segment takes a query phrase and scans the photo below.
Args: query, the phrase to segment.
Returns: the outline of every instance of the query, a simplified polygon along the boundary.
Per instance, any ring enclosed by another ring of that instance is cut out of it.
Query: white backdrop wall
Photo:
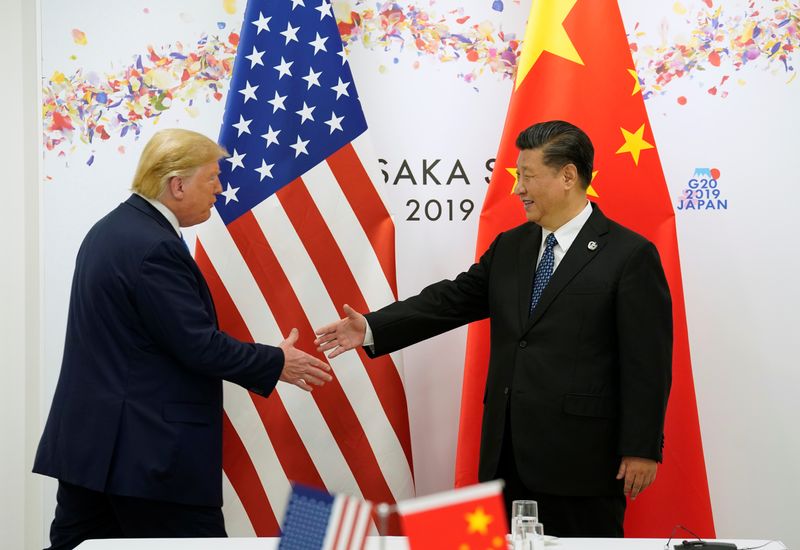
[[[795,467],[800,441],[792,421],[800,416],[800,403],[793,395],[799,375],[792,347],[800,300],[793,276],[798,267],[792,239],[800,225],[793,213],[798,179],[793,165],[800,112],[794,57],[755,56],[730,41],[730,54],[715,57],[697,46],[697,36],[707,32],[717,8],[709,1],[643,3],[623,0],[620,4],[646,94],[646,104],[676,209],[692,356],[715,522],[719,536],[783,539],[789,546],[800,544],[792,500],[800,491],[800,478]],[[442,0],[412,4],[439,23],[425,47],[416,44],[401,23],[389,39],[378,31],[383,20],[372,1],[333,2],[339,15],[351,10],[361,15],[363,32],[345,35],[356,82],[386,178],[382,190],[397,227],[398,286],[401,297],[411,295],[430,282],[457,274],[472,262],[478,215],[511,88],[510,72],[490,50],[511,46],[523,33],[529,1],[506,1],[501,11],[493,1]],[[44,349],[40,401],[47,410],[60,364],[70,279],[76,250],[88,227],[125,197],[140,149],[158,128],[180,125],[217,136],[224,102],[199,87],[192,96],[178,97],[157,117],[142,119],[139,139],[109,127],[109,139],[82,140],[78,132],[44,150],[42,178],[43,318]],[[159,51],[175,51],[178,41],[189,51],[202,35],[226,37],[240,26],[244,1],[148,3],[143,0],[113,4],[87,0],[79,11],[64,1],[42,0],[42,83],[47,86],[66,78],[75,86],[107,82],[153,45]],[[416,479],[420,495],[452,486],[465,332],[464,328],[408,349],[404,354]],[[747,9],[749,1],[731,0],[716,15],[723,26],[713,30],[723,41],[764,32],[797,43],[797,1],[757,0],[760,16]],[[716,209],[692,209],[690,179],[713,168]],[[441,36],[477,32],[475,60],[444,46]],[[52,514],[52,483],[46,484],[43,529]],[[396,12],[410,18],[412,2],[397,2]],[[669,53],[680,52],[686,68],[677,67]],[[62,134],[44,129],[45,141]],[[415,221],[413,200],[421,204]]]

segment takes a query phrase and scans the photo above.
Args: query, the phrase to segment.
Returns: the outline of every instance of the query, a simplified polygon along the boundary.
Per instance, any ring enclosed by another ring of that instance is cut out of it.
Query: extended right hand
[[[332,359],[344,352],[363,345],[367,325],[365,317],[345,304],[343,307],[346,317],[315,330],[317,337],[314,342],[320,352],[332,351],[327,358]]]
[[[293,384],[309,392],[313,390],[312,385],[321,386],[333,379],[329,373],[331,369],[329,365],[310,355],[294,347],[299,335],[298,330],[294,327],[289,336],[278,345],[284,351],[284,366],[279,380]]]

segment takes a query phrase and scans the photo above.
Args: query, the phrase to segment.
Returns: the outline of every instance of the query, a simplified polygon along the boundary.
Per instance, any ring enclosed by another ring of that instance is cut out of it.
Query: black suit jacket
[[[464,324],[489,316],[491,327],[491,353],[484,402],[479,477],[482,481],[496,476],[507,413],[510,417],[514,453],[521,478],[529,490],[556,495],[597,496],[622,494],[622,482],[614,480],[622,455],[662,459],[664,415],[671,381],[672,317],[669,291],[656,248],[651,242],[605,217],[597,206],[558,266],[530,319],[529,309],[535,265],[542,240],[542,228],[530,222],[499,235],[477,263],[453,280],[445,280],[427,287],[420,294],[366,315],[374,336],[374,355],[388,353]]]
[[[50,413],[35,458],[34,471],[94,490],[114,494],[196,505],[221,506],[222,378],[267,395],[277,382],[283,367],[283,354],[280,348],[241,342],[218,330],[212,299],[201,272],[169,222],[145,200],[135,194],[101,220],[87,234],[78,252],[71,294],[63,361]]]

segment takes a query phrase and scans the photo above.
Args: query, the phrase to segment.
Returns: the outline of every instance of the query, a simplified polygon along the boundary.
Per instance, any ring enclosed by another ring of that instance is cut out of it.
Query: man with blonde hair
[[[280,379],[308,391],[331,380],[329,365],[295,348],[296,328],[277,347],[241,342],[219,330],[211,294],[179,231],[207,220],[220,189],[218,161],[228,153],[209,138],[189,130],[171,129],[157,132],[144,148],[132,185],[133,195],[94,225],[85,238],[78,253],[71,294],[63,361],[50,413],[35,457],[34,472],[59,479],[57,505],[50,535],[52,549],[72,549],[86,539],[141,537],[209,537],[226,535],[222,513],[222,380],[233,382],[266,397]]]

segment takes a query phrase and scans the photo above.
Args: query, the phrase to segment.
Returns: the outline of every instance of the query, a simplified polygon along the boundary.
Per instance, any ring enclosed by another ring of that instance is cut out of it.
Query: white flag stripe
[[[263,426],[262,422],[247,391],[236,384],[223,383],[225,410],[230,420],[239,435],[257,473],[262,486],[271,488],[266,493],[269,502],[276,517],[280,517],[286,505],[286,501],[291,490],[289,482],[285,475],[271,441]]]
[[[364,539],[365,539],[370,528],[371,512],[371,503],[367,502],[360,502],[359,505],[358,514],[353,528],[355,534],[351,548],[359,550],[362,548]]]
[[[225,521],[225,529],[231,535],[239,537],[255,537],[256,535],[248,516],[242,503],[226,474],[223,471],[223,506],[222,510]]]
[[[334,498],[333,504],[331,510],[328,521],[328,525],[321,550],[334,550],[337,539],[336,538],[338,530],[339,521],[343,512],[344,504],[345,504],[342,498]]]
[[[342,515],[335,528],[338,532],[336,539],[336,543],[335,550],[348,550],[348,543],[352,534],[356,518],[356,514],[359,507],[359,501],[355,499],[345,496],[336,497],[345,503]]]
[[[369,129],[355,138],[350,144],[359,158],[377,193],[383,203],[386,210],[390,215],[390,219],[394,220],[385,201],[384,202],[380,184],[383,179],[380,167],[377,161],[378,157],[374,149],[374,145],[370,137]]]
[[[322,162],[303,175],[302,179],[340,249],[363,295],[370,310],[374,310],[393,302],[394,296],[376,255],[359,221],[347,200],[327,162]]]
[[[363,428],[381,470],[394,497],[399,500],[414,494],[410,468],[401,445],[366,372],[367,365],[363,365],[358,355],[352,352],[343,354],[331,361],[340,384]],[[288,217],[281,208],[265,208],[263,203],[252,211],[263,232],[267,235],[277,235],[270,244],[312,326],[318,327],[338,318],[338,313],[300,239],[295,232]]]
[[[426,511],[432,509],[485,498],[496,495],[501,496],[504,484],[502,480],[495,480],[470,486],[425,496],[397,503],[397,509],[399,513],[403,515]]]
[[[217,226],[199,236],[212,263],[255,340],[275,345],[283,339],[276,321],[253,277],[233,240],[218,215],[213,215],[206,226],[213,224]],[[310,394],[292,385],[279,383],[276,389],[310,457],[326,486],[346,488],[349,492],[360,495],[360,489],[323,416]],[[276,210],[285,216],[282,207],[274,196],[260,205],[265,208]]]

